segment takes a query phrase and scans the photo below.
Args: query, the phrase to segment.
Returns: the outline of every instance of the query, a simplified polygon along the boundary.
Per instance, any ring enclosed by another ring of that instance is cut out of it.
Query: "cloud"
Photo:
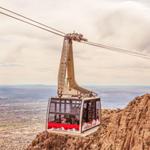
[[[144,6],[148,2],[139,1],[141,2],[131,1],[128,2],[119,0],[84,0],[80,1],[68,0],[64,1],[60,0],[52,1],[44,0],[46,1],[36,0],[31,1],[29,0],[15,0],[12,2],[9,0],[1,0],[1,5],[21,13],[26,16],[30,17],[41,22],[69,33],[70,32],[74,31],[83,33],[85,37],[92,41],[107,44],[118,47],[136,50],[140,50],[145,53],[149,53],[150,44],[149,39],[150,32],[149,28],[150,24],[150,5]],[[0,84],[16,84],[29,83],[56,84],[60,57],[62,48],[63,39],[52,34],[16,21],[0,15],[0,19],[3,20],[0,26],[0,73]],[[75,62],[75,68],[77,81],[82,84],[146,84],[150,84],[149,78],[150,74],[150,65],[149,61],[135,57],[121,54],[78,43],[73,43]]]
[[[104,7],[98,11],[101,13],[99,13],[97,21],[98,35],[99,41],[101,41],[107,44],[127,49],[136,50],[138,51],[150,53],[150,40],[149,42],[150,36],[150,9],[144,5],[140,3],[131,1],[127,2],[119,2],[118,4],[114,3],[108,4],[109,6]]]
[[[0,63],[0,67],[22,67],[22,65],[21,64],[11,63]]]

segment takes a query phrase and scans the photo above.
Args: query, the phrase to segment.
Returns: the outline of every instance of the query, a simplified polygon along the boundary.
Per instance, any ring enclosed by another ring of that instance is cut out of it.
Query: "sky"
[[[12,10],[43,23],[61,30],[66,33],[75,32],[81,33],[90,41],[127,49],[132,51],[136,50],[150,56],[150,2],[145,0],[136,0],[132,1],[122,0],[56,0],[7,0],[0,0],[0,6],[5,7]],[[38,84],[57,85],[57,77],[62,46],[63,42],[63,38],[44,31],[9,18],[0,14],[1,23],[0,24],[0,85],[25,84]],[[112,52],[106,49],[98,48],[78,43],[73,43],[76,80],[81,85],[150,85],[150,60],[148,60],[115,52]]]

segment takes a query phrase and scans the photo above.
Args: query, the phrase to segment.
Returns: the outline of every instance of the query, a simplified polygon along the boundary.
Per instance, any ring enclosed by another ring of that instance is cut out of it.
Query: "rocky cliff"
[[[150,150],[150,94],[146,94],[146,95],[139,97],[135,98],[134,100],[129,103],[127,107],[121,110],[103,110],[102,115],[102,123],[100,127],[97,132],[89,136],[85,137],[81,137],[65,135],[60,135],[49,133],[46,131],[37,135],[37,136],[32,142],[27,149],[28,150]]]

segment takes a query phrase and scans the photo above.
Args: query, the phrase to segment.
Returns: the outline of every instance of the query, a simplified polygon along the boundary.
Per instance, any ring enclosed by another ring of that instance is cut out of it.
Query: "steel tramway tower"
[[[84,88],[80,87],[77,83],[75,79],[74,67],[73,52],[73,47],[72,45],[73,41],[87,41],[87,39],[83,38],[82,34],[73,33],[71,34],[66,34],[64,38],[63,46],[62,51],[60,63],[58,75],[58,83],[57,96],[55,97],[50,98],[48,104],[47,113],[46,128],[50,130],[51,131],[71,132],[78,133],[82,133],[88,130],[92,129],[96,127],[100,124],[100,99],[101,98],[97,97],[97,94]]]

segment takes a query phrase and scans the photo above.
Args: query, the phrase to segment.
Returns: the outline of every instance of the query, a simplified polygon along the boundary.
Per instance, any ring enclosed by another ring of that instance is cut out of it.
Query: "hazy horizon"
[[[55,84],[39,84],[41,83],[37,84],[39,83],[35,84],[26,83],[24,84],[0,84],[0,86],[53,86],[57,87],[57,85]],[[118,84],[114,85],[116,84],[111,85],[107,84],[103,85],[98,84],[100,85],[96,84],[82,84],[82,86],[100,86],[98,87],[105,86],[111,86],[109,87],[114,86],[130,86],[128,87],[132,86],[136,87],[137,86],[144,86],[149,87],[150,85],[137,85],[139,84],[135,85],[137,84],[132,85],[122,84],[118,85],[120,84],[116,85]]]

